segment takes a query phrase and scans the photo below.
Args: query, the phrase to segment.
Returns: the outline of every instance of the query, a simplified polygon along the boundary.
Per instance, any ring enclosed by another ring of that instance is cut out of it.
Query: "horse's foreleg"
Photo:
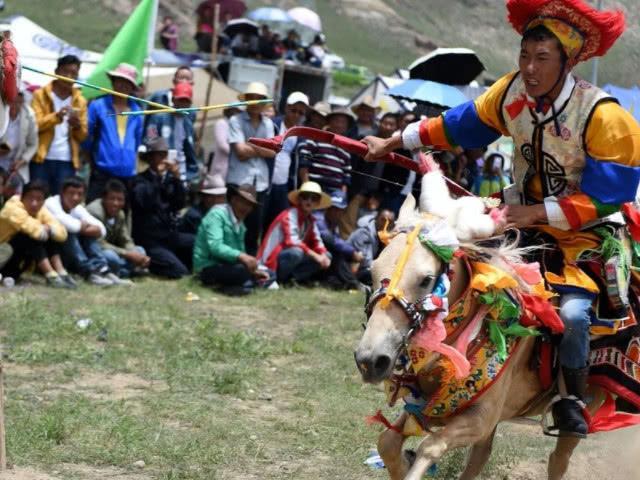
[[[580,439],[572,437],[561,437],[557,439],[555,450],[550,455],[548,465],[548,480],[561,480],[568,469],[570,458]]]
[[[433,464],[447,451],[454,448],[470,446],[487,439],[496,426],[497,420],[485,409],[478,408],[468,410],[459,416],[452,419],[448,425],[424,439],[418,448],[416,454],[416,459],[404,480],[421,480],[427,469]]]
[[[391,480],[403,480],[410,466],[409,462],[403,453],[402,448],[407,437],[391,429],[387,429],[379,436],[377,446],[378,452],[384,463],[390,476]],[[401,431],[407,418],[407,413],[403,413],[393,425]]]
[[[460,475],[459,480],[473,480],[480,474],[484,466],[488,460],[492,451],[494,438],[496,431],[495,427],[488,437],[476,443],[470,448],[464,471]]]

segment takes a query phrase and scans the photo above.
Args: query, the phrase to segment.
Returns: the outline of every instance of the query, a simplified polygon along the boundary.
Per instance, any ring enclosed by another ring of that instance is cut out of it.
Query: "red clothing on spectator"
[[[257,258],[271,270],[277,271],[278,263],[278,256],[282,250],[289,248],[296,247],[301,249],[306,253],[313,251],[319,254],[323,254],[327,252],[321,237],[313,215],[304,218],[302,211],[297,207],[292,207],[279,214],[270,226],[263,240],[257,255]]]

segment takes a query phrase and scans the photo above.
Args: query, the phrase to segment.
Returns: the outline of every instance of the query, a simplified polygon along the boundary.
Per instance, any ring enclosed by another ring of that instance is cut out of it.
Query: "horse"
[[[427,433],[415,452],[403,451],[403,445],[407,437],[402,430],[409,417],[406,411],[378,437],[377,448],[391,479],[420,480],[430,466],[451,449],[470,447],[465,466],[459,478],[463,480],[470,480],[477,477],[490,456],[497,425],[502,421],[542,413],[550,398],[532,364],[536,341],[534,337],[523,337],[500,375],[472,405],[462,411],[436,421],[437,431]],[[395,297],[383,308],[379,297],[368,305],[368,321],[354,356],[364,382],[375,384],[391,377],[399,357],[406,352],[408,338],[416,327],[414,305],[428,294],[434,279],[443,272],[444,262],[434,252],[409,238],[427,215],[432,225],[446,220],[433,215],[434,211],[445,211],[451,198],[447,192],[447,199],[437,201],[421,198],[418,211],[414,196],[409,195],[400,210],[394,233],[372,267],[373,287],[383,284],[396,275]],[[580,439],[572,437],[559,437],[548,461],[548,480],[560,480],[566,474],[570,458]],[[474,254],[481,253],[489,264],[501,264],[506,257],[518,258],[523,252],[506,240],[499,247],[489,248],[481,247],[471,241],[461,245],[461,250]],[[470,280],[468,271],[462,259],[454,258],[450,265],[453,275],[447,298],[450,304],[461,297]],[[423,391],[433,387],[430,372],[433,367],[432,362],[417,373],[418,382]],[[456,225],[468,233],[469,216],[458,213],[458,217],[464,219]],[[436,189],[432,184],[428,191],[440,193],[447,188],[436,183]],[[468,323],[481,307],[476,306],[463,321]],[[404,262],[404,266],[398,275],[398,264]],[[452,345],[455,339],[448,338],[444,342]],[[602,403],[602,397],[596,395],[596,403]],[[423,196],[426,187],[423,181]]]

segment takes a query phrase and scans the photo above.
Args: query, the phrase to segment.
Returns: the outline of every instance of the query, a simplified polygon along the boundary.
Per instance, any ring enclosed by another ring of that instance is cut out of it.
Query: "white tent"
[[[374,103],[380,107],[381,113],[385,113],[390,112],[394,113],[406,111],[410,111],[413,107],[412,103],[394,99],[385,93],[391,88],[406,81],[402,78],[377,75],[370,84],[366,86],[353,97],[349,102],[349,106],[353,106],[359,104],[365,97],[369,96],[373,98]]]

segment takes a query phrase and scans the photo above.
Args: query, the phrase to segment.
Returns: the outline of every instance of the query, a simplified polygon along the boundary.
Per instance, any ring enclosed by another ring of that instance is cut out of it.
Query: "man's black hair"
[[[186,65],[182,65],[178,67],[177,67],[175,71],[174,76],[175,77],[179,71],[184,70],[188,70],[186,71],[192,72],[192,70],[190,66]]]
[[[32,191],[39,191],[43,193],[44,197],[47,197],[48,193],[48,184],[41,180],[33,180],[23,186],[21,197],[24,197],[28,193]]]
[[[392,118],[397,122],[399,121],[399,117],[396,113],[388,112],[384,114],[383,114],[381,118],[380,117],[380,122],[387,118]]]
[[[77,56],[69,54],[59,58],[57,64],[57,69],[61,68],[62,66],[71,65],[76,65],[79,67],[81,66],[81,62],[79,58]]]
[[[544,25],[538,25],[530,29],[525,32],[522,39],[521,44],[522,45],[527,41],[541,42],[546,41],[552,39],[556,41],[558,48],[561,54],[561,59],[564,64],[568,59],[568,57],[560,41],[555,34]]]
[[[126,196],[127,191],[126,187],[123,182],[117,179],[109,179],[106,184],[103,191],[103,196],[105,196],[111,192],[124,194]]]
[[[81,188],[86,191],[86,186],[84,180],[80,177],[76,176],[72,176],[65,179],[62,184],[61,191],[62,193],[68,188]]]

